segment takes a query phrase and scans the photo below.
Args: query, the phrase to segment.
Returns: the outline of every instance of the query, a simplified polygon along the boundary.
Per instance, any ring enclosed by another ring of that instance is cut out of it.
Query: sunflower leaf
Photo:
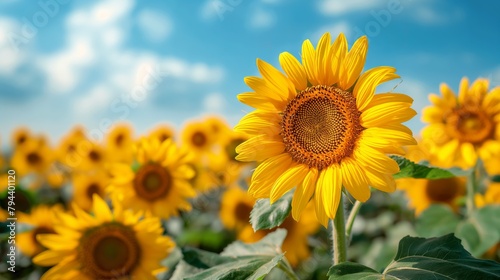
[[[398,163],[400,170],[398,173],[393,175],[394,179],[409,178],[434,179],[440,179],[451,178],[457,176],[465,176],[466,172],[456,169],[450,169],[448,170],[429,166],[422,164],[415,163],[405,158],[400,156],[393,156],[389,156]]]
[[[400,242],[397,254],[393,262],[381,273],[362,265],[347,262],[336,265],[330,268],[328,275],[331,279],[351,280],[358,279],[366,279],[370,280],[381,279],[497,279],[500,272],[500,264],[493,261],[476,259],[467,252],[460,243],[459,239],[453,236],[453,234],[449,234],[438,238],[428,238],[404,237]]]
[[[254,230],[255,231],[263,229],[271,229],[278,226],[282,224],[285,219],[289,216],[291,209],[291,203],[293,195],[293,191],[289,191],[279,199],[272,204],[271,204],[269,199],[261,199],[257,200],[251,212],[250,217],[250,221]]]
[[[500,233],[498,230],[498,225],[500,225],[500,205],[487,205],[471,213],[470,217],[466,220],[462,221],[457,227],[456,231],[456,235],[463,240],[465,246],[474,256],[478,257],[482,256],[485,252],[499,242],[500,242]]]

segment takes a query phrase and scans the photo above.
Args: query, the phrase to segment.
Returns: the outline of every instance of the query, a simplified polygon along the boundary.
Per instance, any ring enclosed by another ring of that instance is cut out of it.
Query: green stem
[[[351,234],[354,221],[363,203],[357,200],[356,201],[354,205],[349,214],[346,224],[346,232],[347,244],[349,244],[351,240]]]
[[[277,267],[285,273],[288,277],[288,279],[299,280],[298,276],[296,275],[295,274],[290,266],[285,263],[281,261],[279,261]]]
[[[474,211],[475,207],[475,203],[474,199],[477,188],[477,181],[476,174],[478,170],[478,164],[477,164],[472,168],[471,172],[468,177],[467,184],[466,204],[467,210],[467,215],[469,215]]]
[[[334,265],[347,261],[347,247],[345,226],[344,207],[343,198],[343,194],[341,194],[340,199],[339,206],[334,220],[333,221],[333,257]]]

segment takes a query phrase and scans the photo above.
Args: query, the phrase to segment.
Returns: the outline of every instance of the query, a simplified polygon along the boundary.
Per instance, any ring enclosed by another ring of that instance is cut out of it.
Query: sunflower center
[[[109,223],[89,230],[84,234],[80,241],[80,245],[78,253],[82,266],[82,270],[94,279],[116,279],[122,277],[130,276],[132,271],[139,263],[141,251],[136,237],[132,229],[121,224]]]
[[[474,108],[461,107],[454,110],[446,119],[447,128],[451,135],[463,142],[469,142],[475,144],[481,143],[492,137],[493,129],[493,123],[491,119],[484,111]]]
[[[16,141],[18,145],[23,144],[27,139],[26,135],[22,135],[18,137],[17,141]]]
[[[101,194],[101,189],[98,183],[94,182],[89,185],[88,185],[86,190],[86,194],[89,199],[92,199],[94,193],[95,194]]]
[[[453,201],[456,197],[460,195],[461,191],[463,188],[463,183],[459,179],[455,178],[447,178],[445,179],[429,180],[426,186],[426,194],[429,199],[434,202],[439,202],[448,203]]]
[[[27,154],[26,157],[27,162],[31,165],[36,165],[41,163],[42,159],[40,155],[36,152],[31,152]]]
[[[318,86],[310,87],[302,91],[288,103],[283,113],[281,131],[286,150],[295,161],[321,170],[334,163],[338,163],[345,158],[351,156],[359,136],[363,128],[360,123],[361,112],[356,108],[356,100],[351,93],[332,86]]]
[[[207,141],[207,138],[205,134],[199,131],[198,131],[194,133],[193,134],[191,138],[193,145],[197,146],[198,147],[203,147]]]
[[[158,164],[154,163],[151,163],[144,165],[138,170],[134,179],[134,188],[137,194],[142,198],[150,201],[154,201],[161,198],[165,197],[169,192],[173,183],[173,179],[171,175],[167,169]]]
[[[238,221],[241,221],[245,223],[248,223],[250,218],[250,214],[252,210],[252,206],[247,204],[243,202],[239,202],[236,206],[234,212],[236,213],[234,213]]]
[[[162,133],[162,135],[161,133],[159,137],[160,141],[160,142],[164,142],[166,140],[170,138],[169,135],[168,135],[164,133]]]
[[[115,141],[116,145],[119,147],[121,147],[125,139],[125,136],[122,134],[120,134],[116,136]]]
[[[93,162],[97,162],[101,160],[101,156],[100,153],[94,150],[93,150],[89,153],[89,157]]]

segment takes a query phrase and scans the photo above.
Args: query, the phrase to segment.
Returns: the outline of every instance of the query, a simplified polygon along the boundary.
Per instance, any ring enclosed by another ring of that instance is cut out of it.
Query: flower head
[[[245,77],[245,83],[254,91],[238,95],[240,101],[256,109],[241,120],[234,130],[248,134],[252,137],[237,147],[239,161],[262,161],[254,172],[249,192],[256,197],[269,197],[272,203],[291,189],[297,186],[292,203],[292,215],[297,220],[309,200],[313,199],[318,220],[325,226],[329,218],[334,218],[337,210],[343,185],[357,200],[366,201],[370,195],[369,185],[384,191],[394,191],[396,185],[391,175],[399,171],[398,164],[385,153],[402,153],[401,145],[415,145],[411,131],[401,123],[411,119],[416,113],[411,107],[412,99],[406,95],[395,93],[373,94],[379,84],[399,77],[393,67],[381,66],[362,73],[368,45],[366,36],[358,39],[349,51],[343,33],[331,44],[330,34],[326,33],[319,41],[316,50],[308,39],[304,42],[302,48],[302,64],[288,52],[280,54],[280,63],[285,75],[263,60],[257,60],[257,65],[262,77]]]

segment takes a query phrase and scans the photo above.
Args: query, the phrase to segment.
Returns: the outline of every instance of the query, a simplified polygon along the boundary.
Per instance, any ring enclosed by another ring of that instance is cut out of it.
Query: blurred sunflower
[[[167,140],[161,143],[155,139],[151,139],[143,138],[138,145],[135,159],[137,162],[132,169],[131,165],[119,164],[115,164],[110,171],[112,177],[110,183],[108,190],[112,196],[123,202],[124,206],[136,210],[146,210],[162,218],[178,215],[179,210],[187,211],[191,210],[191,206],[187,199],[195,196],[195,192],[188,181],[194,175],[192,169],[187,165],[188,161],[187,154],[179,149],[171,140]]]
[[[392,67],[380,66],[361,73],[364,66],[368,44],[366,36],[359,38],[348,53],[346,38],[341,33],[332,45],[330,35],[326,33],[321,37],[315,50],[309,39],[302,44],[302,64],[288,52],[280,54],[280,63],[286,76],[269,64],[258,58],[257,66],[263,78],[246,76],[245,83],[255,91],[237,95],[240,101],[257,109],[241,119],[234,129],[253,137],[237,147],[237,159],[243,161],[262,161],[253,174],[249,192],[257,198],[269,197],[272,203],[292,188],[297,186],[292,203],[292,215],[297,221],[308,202],[312,197],[318,219],[325,227],[329,218],[334,219],[339,203],[343,186],[359,201],[366,201],[370,196],[369,185],[388,193],[395,190],[395,182],[391,175],[399,171],[399,165],[385,153],[405,153],[400,146],[416,144],[411,131],[401,123],[410,120],[417,113],[410,107],[413,101],[408,95],[393,93],[374,94],[376,87],[382,83],[399,77]]]
[[[37,139],[29,139],[21,145],[18,145],[15,149],[13,153],[11,162],[12,168],[16,170],[17,175],[22,176],[32,173],[42,174],[46,173],[53,161],[54,157],[51,149],[44,143],[46,142],[41,142]]]
[[[476,193],[475,196],[475,205],[479,208],[481,208],[487,205],[498,204],[500,204],[500,183],[496,182],[494,182],[489,184],[484,195],[482,194]]]
[[[229,187],[237,185],[243,174],[245,166],[249,166],[248,163],[236,160],[237,153],[236,152],[236,147],[248,139],[245,135],[228,130],[224,135],[221,135],[220,140],[221,150],[217,153],[210,157],[210,165],[217,177],[220,185],[228,186]]]
[[[261,239],[270,232],[276,229],[268,230],[259,230],[254,232],[250,223],[250,214],[256,199],[252,197],[240,188],[235,187],[227,190],[223,195],[221,203],[220,216],[223,224],[227,229],[235,230],[238,239],[244,242],[255,242]],[[307,242],[308,236],[317,232],[319,225],[313,214],[314,210],[314,206],[310,203],[304,210],[305,215],[297,222],[290,216],[277,228],[284,228],[288,232],[283,244],[282,248],[286,253],[286,257],[294,267],[301,261],[309,257],[310,253]]]
[[[500,87],[495,88],[488,92],[489,82],[485,79],[476,79],[469,88],[469,80],[464,77],[460,83],[458,97],[454,93],[445,83],[441,84],[440,89],[442,98],[435,94],[430,94],[429,99],[433,104],[423,110],[422,120],[430,124],[422,132],[423,140],[428,140],[432,145],[430,152],[437,157],[436,164],[445,167],[458,166],[462,168],[469,168],[475,165],[478,157],[484,160],[489,160],[500,152],[500,132],[497,128],[500,114]]]
[[[204,120],[204,124],[210,128],[213,136],[214,137],[216,142],[217,142],[223,137],[230,131],[230,127],[229,126],[223,118],[215,116],[209,116]]]
[[[182,131],[182,145],[186,147],[190,151],[194,153],[198,157],[203,156],[213,152],[213,147],[216,139],[214,134],[212,128],[201,122],[191,122],[186,125]]]
[[[141,219],[141,215],[128,211],[123,211],[121,205],[115,204],[112,212],[108,206],[99,196],[94,195],[93,204],[93,215],[88,214],[77,206],[72,207],[76,215],[60,214],[61,225],[55,228],[55,234],[39,235],[37,239],[44,246],[49,249],[36,256],[33,260],[35,264],[43,266],[54,266],[45,273],[41,279],[154,279],[158,279],[154,276],[166,268],[160,266],[160,261],[168,256],[175,245],[170,238],[162,235],[163,231],[160,220],[155,217],[145,217]]]
[[[133,151],[132,151],[134,143],[133,136],[133,130],[131,126],[127,124],[116,124],[111,130],[106,137],[106,148],[108,152],[109,157],[111,161],[115,161],[127,163],[131,163],[133,158]]]
[[[87,141],[83,127],[77,126],[72,129],[69,133],[62,138],[57,149],[57,157],[59,162],[65,166],[69,168],[73,168],[80,164],[84,148],[85,142]]]
[[[57,215],[64,211],[61,205],[50,206],[44,205],[33,207],[30,214],[19,213],[18,223],[29,226],[29,230],[18,233],[17,237],[17,243],[20,251],[25,255],[31,257],[45,250],[46,249],[37,239],[38,234],[55,233],[54,227],[57,225],[58,221]]]
[[[151,131],[148,135],[149,138],[154,138],[162,142],[168,139],[173,139],[175,134],[173,128],[167,125],[159,125]]]
[[[213,189],[219,186],[219,179],[216,175],[214,171],[207,166],[200,163],[194,159],[187,164],[194,171],[192,176],[189,180],[190,185],[198,192],[205,192]]]
[[[73,181],[73,202],[78,206],[87,212],[92,206],[92,199],[94,194],[104,197],[106,193],[106,188],[109,184],[109,177],[105,171],[99,170],[94,171],[82,173],[77,173],[73,174],[72,183]]]
[[[464,196],[466,192],[466,179],[462,177],[455,177],[451,178],[433,180],[423,179],[400,179],[396,180],[398,189],[403,190],[408,198],[410,208],[415,209],[415,215],[419,215],[432,204],[444,204],[450,206],[454,211],[458,211],[460,198]]]
[[[12,147],[14,148],[19,146],[25,143],[27,140],[32,138],[33,137],[31,131],[28,129],[24,127],[20,127],[16,129],[13,131],[11,138]]]

